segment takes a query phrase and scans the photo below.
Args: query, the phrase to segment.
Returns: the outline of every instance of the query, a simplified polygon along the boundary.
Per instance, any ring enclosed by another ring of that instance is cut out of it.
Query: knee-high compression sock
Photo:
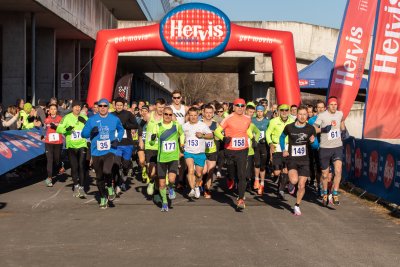
[[[167,200],[166,188],[162,188],[162,189],[160,188],[159,190],[162,201],[163,204],[168,203]]]

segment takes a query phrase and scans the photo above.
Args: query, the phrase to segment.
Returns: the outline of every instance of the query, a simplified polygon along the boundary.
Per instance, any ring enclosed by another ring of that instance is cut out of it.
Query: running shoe
[[[340,205],[339,196],[337,195],[333,195],[332,199],[333,197],[333,204],[337,206]]]
[[[52,187],[53,186],[52,179],[53,178],[47,178],[45,181],[46,186],[48,187]]]
[[[295,205],[293,211],[294,209],[294,215],[296,216],[300,216],[301,214],[301,212],[300,207]]]
[[[127,184],[123,183],[120,185],[120,189],[124,192],[127,190],[126,185]]]
[[[211,199],[211,192],[209,190],[205,190],[204,193],[204,198],[207,199]]]
[[[322,204],[324,207],[328,206],[329,202],[328,199],[328,195],[327,194],[323,194],[322,199]]]
[[[221,172],[219,171],[217,171],[216,176],[217,178],[221,178]]]
[[[255,179],[254,181],[253,188],[254,190],[258,190],[260,185],[260,184],[258,179]]]
[[[333,205],[333,198],[332,194],[329,194],[328,197],[328,201],[330,205]]]
[[[238,201],[237,199],[237,208],[243,210],[241,209],[245,209],[245,201],[243,199],[239,199]]]
[[[291,183],[289,181],[288,187],[288,191],[290,195],[293,195],[295,192],[295,186]]]
[[[195,196],[193,196],[197,199],[199,199],[201,194],[200,191],[200,189],[197,185],[194,190],[195,192]]]
[[[83,186],[79,186],[78,189],[78,196],[76,196],[82,199],[86,199],[86,192],[85,194],[84,188]]]
[[[162,205],[161,212],[168,212],[168,203],[163,203]]]
[[[74,185],[73,194],[74,197],[79,197],[79,185]]]
[[[155,188],[154,180],[153,182],[149,182],[147,186],[147,193],[150,197],[151,196],[154,194],[154,186]]]
[[[121,190],[120,186],[116,186],[115,191],[115,192],[117,196],[121,196],[119,195],[122,194],[122,190]]]
[[[112,186],[108,186],[110,187],[107,187],[108,196],[108,200],[111,201],[113,201],[116,197],[116,195],[113,187]]]
[[[257,193],[259,196],[262,196],[264,192],[264,185],[259,185]]]
[[[108,207],[108,203],[107,198],[102,198],[100,199],[100,203],[99,207],[102,209],[106,209]]]
[[[233,179],[228,178],[227,181],[227,186],[229,190],[232,190],[234,187],[235,183]]]
[[[193,198],[195,197],[195,190],[193,189],[192,188],[188,195],[188,197]]]
[[[168,192],[168,196],[170,200],[174,200],[176,198],[176,194],[174,189],[173,187],[169,187]]]
[[[278,198],[282,200],[286,200],[284,191],[282,190],[281,189],[278,193]]]

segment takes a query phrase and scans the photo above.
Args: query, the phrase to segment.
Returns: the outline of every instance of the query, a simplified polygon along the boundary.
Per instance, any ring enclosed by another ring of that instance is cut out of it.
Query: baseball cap
[[[246,104],[245,100],[241,98],[238,98],[234,100],[233,105],[238,105],[239,104],[246,105]]]
[[[105,104],[109,106],[110,105],[109,101],[105,98],[103,98],[98,101],[98,105],[103,104]]]
[[[256,111],[260,111],[258,110],[264,111],[265,110],[264,106],[260,105],[259,104],[256,108]]]
[[[247,102],[246,106],[250,106],[255,108],[256,107],[255,103],[250,101],[251,102]]]
[[[282,104],[279,106],[279,110],[286,109],[290,109],[290,106],[287,104]]]

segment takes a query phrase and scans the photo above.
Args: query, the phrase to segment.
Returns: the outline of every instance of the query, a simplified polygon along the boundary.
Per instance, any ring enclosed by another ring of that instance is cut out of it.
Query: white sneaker
[[[294,206],[294,215],[299,216],[301,215],[301,211],[299,206]]]
[[[120,187],[121,186],[116,186],[116,187],[115,191],[118,196],[120,195],[122,191]]]
[[[193,189],[192,188],[188,195],[188,197],[192,198],[195,197],[195,190]]]
[[[199,199],[201,194],[200,193],[200,188],[199,187],[195,187],[194,192],[195,190],[195,196],[193,196],[197,199]]]
[[[221,178],[221,175],[220,171],[217,171],[216,176],[217,178]]]

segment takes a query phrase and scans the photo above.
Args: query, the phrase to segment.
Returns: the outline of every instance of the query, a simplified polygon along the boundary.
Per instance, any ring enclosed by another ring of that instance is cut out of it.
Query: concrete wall
[[[63,73],[68,73],[72,75],[71,78],[75,77],[76,73],[75,66],[75,40],[61,40],[57,42],[57,73],[56,77],[57,83],[57,95],[59,99],[76,99],[75,90],[75,83],[73,80],[71,84],[62,84],[63,77],[62,76]]]
[[[56,58],[55,47],[56,46],[55,33],[54,29],[44,28],[39,28],[35,31],[37,32],[36,41],[36,99],[43,99],[47,101],[52,97],[55,96],[55,62]]]

